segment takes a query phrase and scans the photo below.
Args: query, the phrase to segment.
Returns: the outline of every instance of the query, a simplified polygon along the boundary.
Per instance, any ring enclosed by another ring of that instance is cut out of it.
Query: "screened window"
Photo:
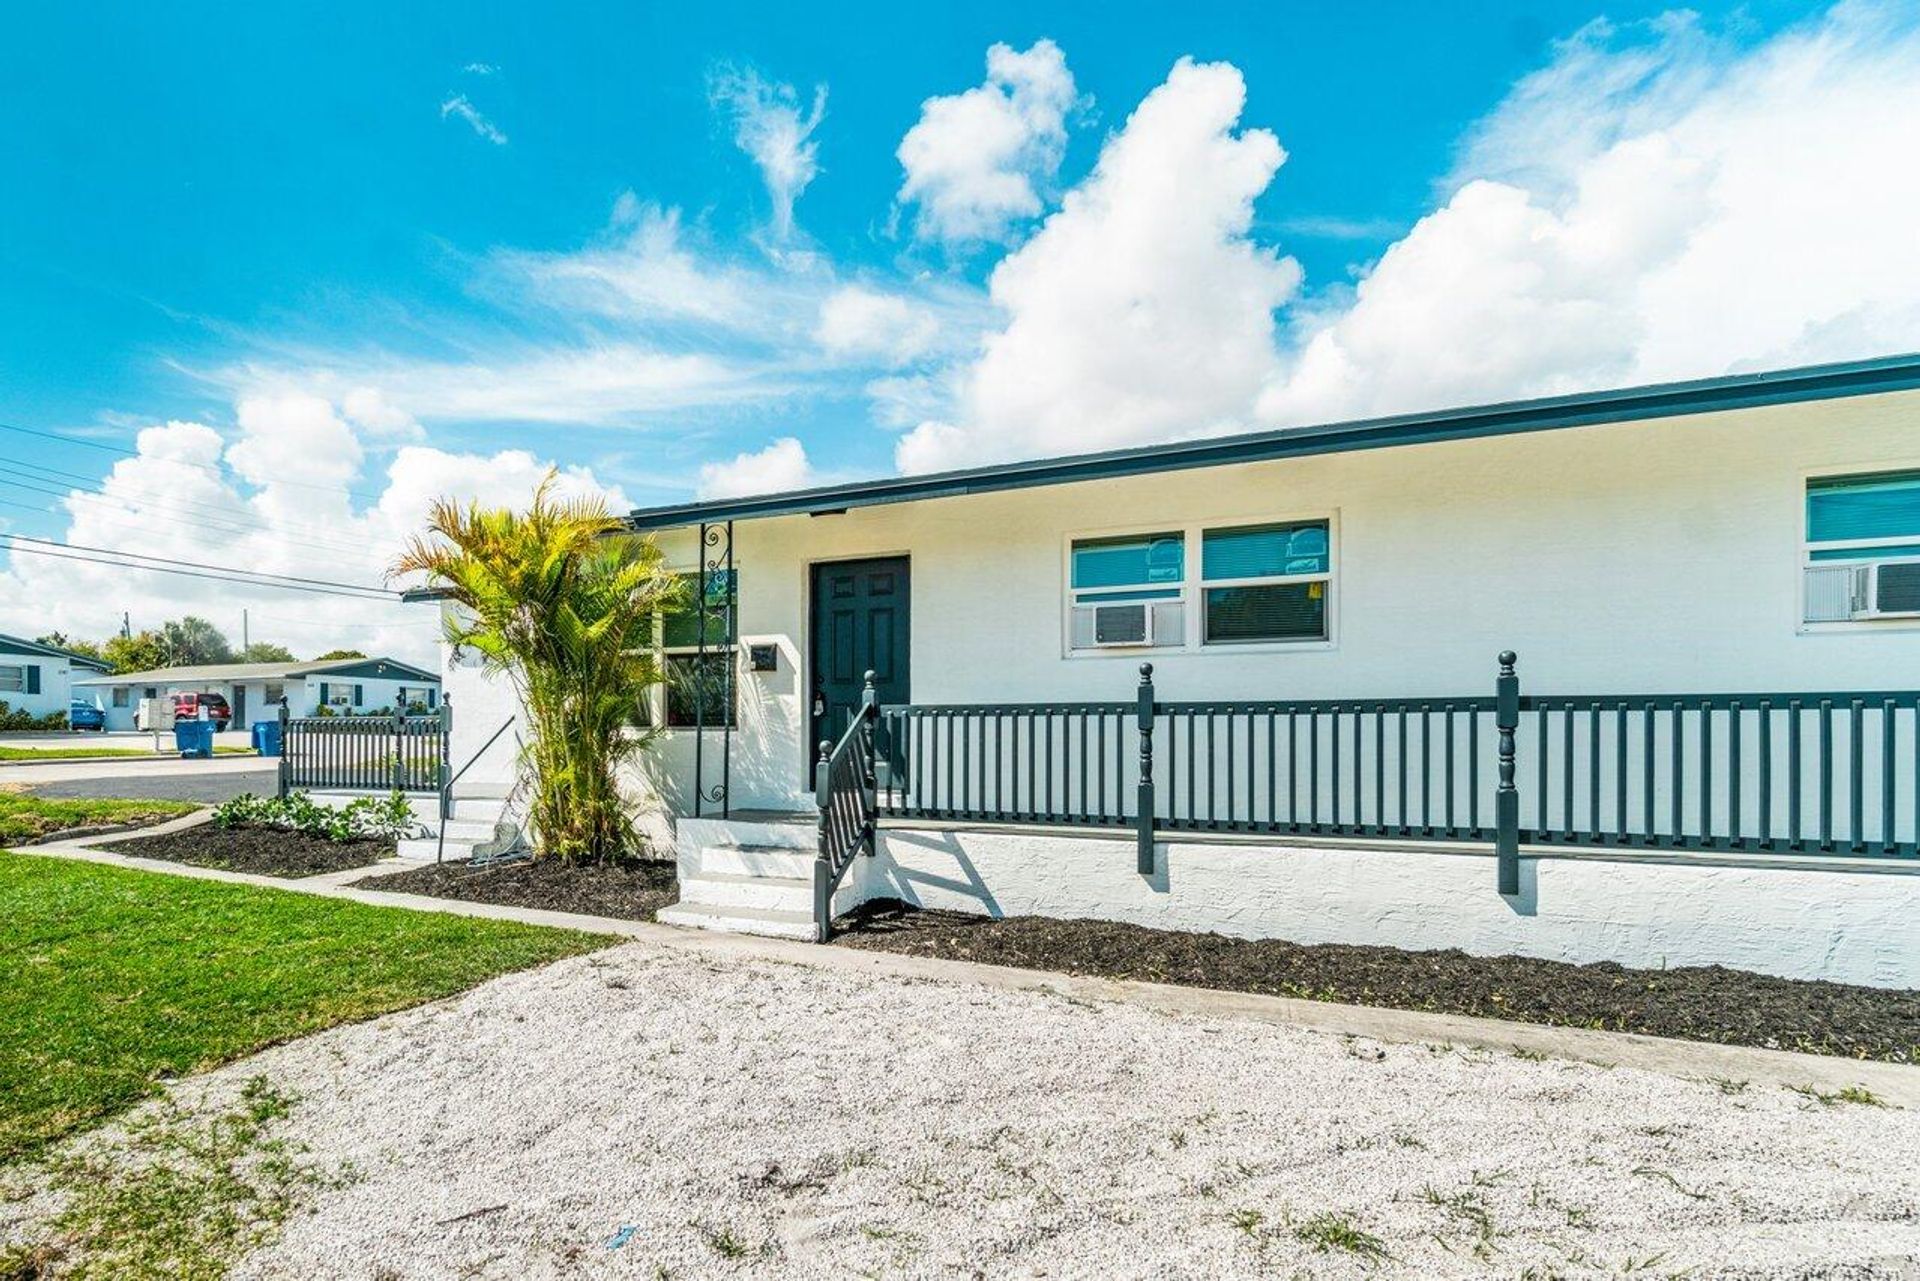
[[[125,708],[129,706],[130,698],[130,690],[125,687],[116,687],[111,690],[111,705],[116,708]]]
[[[1811,561],[1875,559],[1920,556],[1920,471],[1814,478],[1807,483],[1806,536]]]
[[[20,665],[0,665],[0,692],[22,692],[25,688],[25,667]]]
[[[267,703],[276,705],[285,699],[285,690],[283,682],[267,682],[264,687],[264,698]]]
[[[1202,534],[1203,640],[1208,645],[1259,642],[1325,641],[1328,637],[1328,603],[1332,570],[1330,530],[1326,520],[1207,530]]]
[[[729,610],[730,598],[737,603],[737,570],[681,573],[684,605],[661,617],[658,633],[662,691],[643,700],[635,721],[642,726],[658,725],[661,708],[652,702],[657,697],[664,706],[664,724],[669,728],[723,728],[736,726],[739,679],[733,665],[737,658],[737,609]],[[707,653],[701,654],[703,612],[705,617],[704,642]]]

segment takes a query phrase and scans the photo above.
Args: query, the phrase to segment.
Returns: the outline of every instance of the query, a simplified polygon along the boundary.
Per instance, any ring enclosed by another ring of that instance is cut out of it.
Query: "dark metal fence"
[[[1160,702],[1147,665],[1133,702],[885,706],[874,725],[880,810],[898,818],[1132,827],[1140,833],[1141,867],[1150,871],[1154,832],[1221,832],[1493,842],[1502,854],[1502,889],[1516,892],[1518,844],[1914,857],[1920,805],[1920,694],[1913,691],[1560,696],[1523,695],[1509,655],[1486,694],[1446,697]]]
[[[315,789],[440,793],[448,754],[450,708],[444,706],[429,714],[361,717],[291,717],[281,716],[280,790]]]

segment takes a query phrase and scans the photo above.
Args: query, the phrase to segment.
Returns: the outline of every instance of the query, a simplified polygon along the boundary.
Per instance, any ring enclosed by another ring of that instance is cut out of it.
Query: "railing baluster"
[[[1896,768],[1896,706],[1893,698],[1883,700],[1880,719],[1882,770],[1881,837],[1880,852],[1889,854],[1898,853],[1896,818],[1895,780]]]
[[[1673,743],[1670,774],[1671,798],[1671,843],[1677,846],[1682,843],[1684,835],[1684,808],[1683,804],[1684,786],[1684,704],[1676,700],[1671,704],[1671,718]]]
[[[1863,799],[1865,774],[1863,766],[1864,746],[1864,701],[1857,698],[1850,701],[1848,774],[1849,788],[1849,843],[1856,853],[1865,852]]]
[[[1374,828],[1384,834],[1387,830],[1385,780],[1385,734],[1386,712],[1384,705],[1376,704],[1374,711],[1375,745],[1374,813]]]
[[[1832,715],[1833,701],[1824,699],[1819,701],[1819,750],[1820,848],[1829,851],[1833,850],[1833,836],[1832,825],[1834,801]]]
[[[1728,842],[1736,848],[1744,845],[1742,799],[1743,767],[1742,757],[1743,707],[1739,700],[1729,700],[1729,763]]]
[[[1757,715],[1758,795],[1757,838],[1761,849],[1772,849],[1774,843],[1772,823],[1772,703],[1764,699],[1759,702]]]
[[[1645,842],[1650,845],[1657,844],[1655,834],[1656,792],[1656,754],[1655,705],[1649,700],[1642,707],[1643,822]]]
[[[1803,846],[1802,833],[1803,778],[1802,769],[1802,708],[1800,700],[1795,699],[1788,702],[1788,725],[1789,849],[1800,850]]]
[[[1713,710],[1710,701],[1702,700],[1700,706],[1701,737],[1700,758],[1699,840],[1703,846],[1711,846],[1714,840],[1713,823],[1713,798],[1712,779],[1713,739],[1712,726]]]
[[[1400,834],[1404,836],[1411,833],[1408,809],[1408,752],[1407,707],[1403,704],[1397,709],[1397,768],[1398,798],[1397,815]]]

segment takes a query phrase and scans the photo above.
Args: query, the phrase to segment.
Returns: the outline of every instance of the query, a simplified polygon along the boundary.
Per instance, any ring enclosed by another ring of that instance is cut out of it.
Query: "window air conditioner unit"
[[[1118,602],[1091,606],[1093,625],[1093,642],[1096,647],[1148,646],[1153,644],[1153,612],[1149,602]]]
[[[1920,618],[1920,558],[1809,566],[1806,571],[1806,622],[1824,622],[1908,618]]]
[[[1920,618],[1920,560],[1876,561],[1868,565],[1869,575],[1866,618]]]

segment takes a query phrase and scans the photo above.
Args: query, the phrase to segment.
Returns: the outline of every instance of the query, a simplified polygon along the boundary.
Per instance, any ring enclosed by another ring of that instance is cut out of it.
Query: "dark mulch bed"
[[[952,912],[913,909],[896,902],[874,902],[839,921],[837,941],[846,946],[1078,974],[1609,1030],[1908,1063],[1920,1061],[1920,994],[1817,981],[1793,981],[1718,966],[1639,971],[1610,963],[1579,965],[1513,956],[1478,957],[1456,950],[1414,952],[1385,947],[1330,944],[1307,945],[1154,929],[1107,921],[1017,917],[996,920]]]
[[[308,834],[261,826],[222,828],[209,823],[172,833],[132,840],[98,843],[98,847],[137,857],[151,858],[231,871],[297,878],[367,866],[396,852],[393,840],[369,839],[335,842]]]
[[[524,859],[474,869],[464,861],[429,864],[364,882],[362,888],[636,920],[652,920],[657,911],[678,901],[677,873],[672,862],[635,861],[612,864],[567,864],[556,858]]]

